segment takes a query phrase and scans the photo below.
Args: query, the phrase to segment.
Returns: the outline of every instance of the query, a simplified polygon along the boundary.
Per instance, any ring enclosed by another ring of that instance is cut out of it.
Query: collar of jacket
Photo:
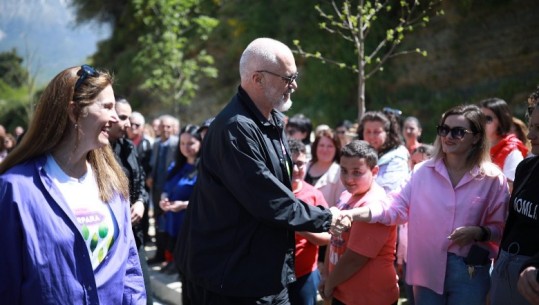
[[[257,123],[267,127],[273,125],[277,126],[280,130],[284,129],[284,114],[274,109],[271,112],[271,116],[276,124],[272,124],[267,118],[265,118],[256,106],[245,90],[240,86],[238,86],[238,94],[239,100],[253,116],[257,121]]]

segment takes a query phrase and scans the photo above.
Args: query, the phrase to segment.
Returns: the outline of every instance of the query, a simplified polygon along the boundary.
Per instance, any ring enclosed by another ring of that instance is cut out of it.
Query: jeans
[[[492,285],[490,293],[491,305],[502,305],[506,304],[519,305],[526,305],[531,304],[517,291],[517,283],[522,265],[530,257],[511,253],[501,250],[492,272]]]
[[[298,278],[296,282],[290,284],[288,287],[290,302],[293,305],[315,305],[317,297],[317,289],[320,282],[320,274],[318,270],[315,270],[310,273],[299,278]]]
[[[468,270],[468,266],[464,263],[463,258],[451,253],[448,253],[444,286],[444,293],[441,295],[428,288],[414,285],[413,290],[415,305],[459,305],[463,304],[470,305],[484,305],[486,302],[486,297],[490,287],[490,278],[489,271],[490,265],[479,266],[475,266],[475,273],[471,279]]]

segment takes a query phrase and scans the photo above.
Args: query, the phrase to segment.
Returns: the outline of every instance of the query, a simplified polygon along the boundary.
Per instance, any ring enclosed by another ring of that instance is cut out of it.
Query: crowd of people
[[[488,98],[469,105],[457,105],[441,114],[435,139],[426,142],[420,120],[390,107],[366,112],[358,123],[344,120],[332,127],[323,123],[315,127],[306,115],[285,116],[292,105],[291,94],[298,89],[298,72],[291,49],[275,39],[257,38],[246,47],[239,62],[240,84],[236,93],[222,111],[199,125],[164,114],[146,123],[146,118],[113,90],[113,77],[106,71],[84,65],[63,70],[45,87],[27,131],[17,126],[10,135],[0,124],[0,223],[0,241],[6,246],[0,253],[0,299],[12,304],[153,304],[148,266],[159,266],[162,273],[177,274],[182,284],[182,304],[316,304],[320,295],[326,304],[396,304],[403,290],[409,304],[427,305],[442,304],[539,304],[539,224],[535,188],[539,183],[539,89],[528,98],[527,124],[514,117],[504,99]],[[155,245],[155,256],[148,258],[144,245]],[[155,221],[155,233],[150,230],[150,217]]]

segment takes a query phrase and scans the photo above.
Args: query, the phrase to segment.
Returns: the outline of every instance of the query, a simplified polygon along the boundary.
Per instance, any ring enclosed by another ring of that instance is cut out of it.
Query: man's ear
[[[258,72],[254,72],[251,77],[252,80],[254,84],[258,85],[257,86],[261,85],[263,80],[262,73]]]

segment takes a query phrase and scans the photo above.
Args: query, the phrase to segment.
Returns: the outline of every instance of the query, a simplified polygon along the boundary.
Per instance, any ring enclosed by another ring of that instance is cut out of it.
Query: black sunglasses
[[[77,73],[78,76],[79,74],[79,78],[76,83],[74,89],[75,92],[85,80],[90,76],[95,77],[93,76],[97,76],[97,71],[92,67],[88,65],[84,64],[85,65],[82,65],[80,70]]]
[[[258,70],[255,72],[261,72],[268,73],[275,76],[280,77],[284,80],[289,87],[293,82],[297,80],[299,76],[299,73],[297,72],[290,76],[283,76],[279,74],[270,71],[264,70]]]
[[[445,125],[438,126],[437,129],[437,134],[442,137],[445,137],[451,134],[451,137],[455,139],[462,139],[467,133],[474,134],[476,134],[474,132],[467,129],[463,127],[455,127],[451,128],[448,126],[444,124]]]

